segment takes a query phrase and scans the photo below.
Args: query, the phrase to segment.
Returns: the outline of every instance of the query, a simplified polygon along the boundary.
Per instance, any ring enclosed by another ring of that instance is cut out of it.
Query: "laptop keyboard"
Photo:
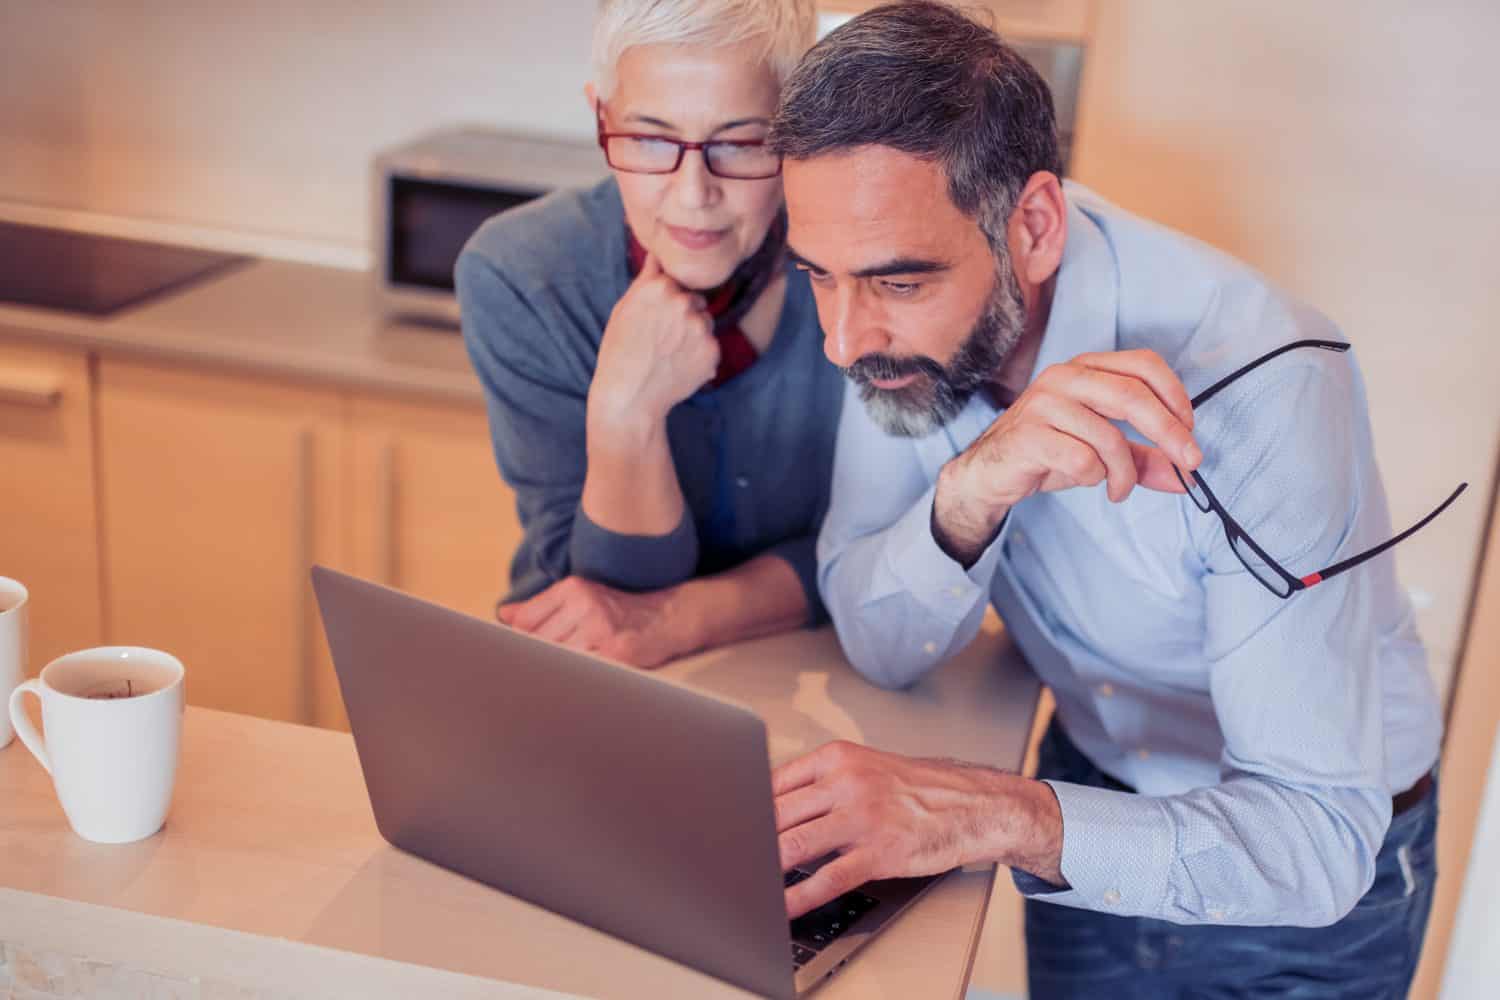
[[[820,951],[850,928],[862,915],[878,905],[878,900],[856,890],[846,893],[830,902],[790,921],[791,945],[794,968],[799,969],[814,958]],[[794,869],[784,874],[784,887],[789,887],[809,877],[811,873],[800,869]]]

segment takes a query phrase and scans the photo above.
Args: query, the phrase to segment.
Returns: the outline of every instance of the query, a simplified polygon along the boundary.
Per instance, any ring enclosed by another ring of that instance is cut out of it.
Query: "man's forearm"
[[[998,534],[1009,508],[997,508],[976,502],[965,478],[969,471],[964,460],[965,456],[960,455],[946,464],[940,472],[935,493],[931,517],[931,529],[934,540],[942,550],[966,570],[979,560],[985,550]]]
[[[1052,788],[1044,782],[997,771],[994,787],[988,796],[966,861],[979,862],[994,862],[1026,872],[1061,888],[1067,884],[1061,872],[1063,826],[1061,809]]]
[[[675,587],[669,612],[682,621],[688,647],[682,654],[761,636],[797,627],[807,621],[808,607],[802,583],[788,561],[774,555],[761,555],[725,572],[688,581]]]

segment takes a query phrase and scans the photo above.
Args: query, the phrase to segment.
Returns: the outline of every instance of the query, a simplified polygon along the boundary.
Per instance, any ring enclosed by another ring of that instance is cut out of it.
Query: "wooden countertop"
[[[748,996],[734,987],[400,852],[378,837],[351,738],[345,734],[189,708],[173,809],[163,832],[131,846],[88,844],[70,832],[45,773],[17,741],[0,753],[0,943],[85,959],[87,968],[130,966],[172,982],[227,983],[236,996],[543,996],[732,998]],[[747,705],[766,718],[777,760],[841,737],[912,754],[951,756],[1019,769],[1039,686],[992,616],[973,645],[908,692],[886,692],[865,683],[845,664],[831,629],[794,632],[693,657],[667,668],[670,676]],[[992,865],[947,878],[819,991],[821,999],[963,997],[994,876]]]
[[[212,364],[241,370],[480,403],[483,397],[456,327],[390,322],[379,311],[368,272],[260,259],[106,317],[0,303],[0,334],[120,356]]]

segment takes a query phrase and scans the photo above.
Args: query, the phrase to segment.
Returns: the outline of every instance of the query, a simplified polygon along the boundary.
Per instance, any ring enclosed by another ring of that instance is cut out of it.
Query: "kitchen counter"
[[[138,844],[103,847],[72,835],[45,774],[18,741],[0,753],[0,992],[25,998],[100,994],[154,997],[459,997],[740,998],[748,993],[400,852],[378,837],[351,738],[344,734],[189,708],[173,808],[164,831]],[[992,615],[972,647],[906,692],[886,692],[861,681],[844,662],[831,629],[793,632],[692,657],[666,668],[670,677],[756,709],[768,722],[773,759],[782,760],[839,737],[912,754],[953,756],[1018,770],[1031,727],[1039,686]],[[992,865],[950,875],[819,991],[820,1000],[963,997],[995,875]]]
[[[387,320],[376,303],[372,279],[367,272],[272,260],[256,260],[106,317],[0,303],[0,335],[89,350],[116,356],[211,364],[241,370],[481,403],[481,388],[470,367],[457,328]]]

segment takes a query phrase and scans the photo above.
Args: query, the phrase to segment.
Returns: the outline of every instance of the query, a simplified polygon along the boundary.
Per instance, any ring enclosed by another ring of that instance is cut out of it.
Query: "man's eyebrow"
[[[921,258],[899,257],[890,261],[860,269],[851,274],[856,279],[900,275],[930,274],[949,270],[952,266],[945,262]],[[827,273],[826,269],[808,259],[793,248],[788,245],[787,252],[793,263],[820,274]]]
[[[898,257],[890,261],[860,269],[853,272],[852,276],[860,279],[874,277],[938,273],[950,269],[950,264],[936,260],[907,257]]]

